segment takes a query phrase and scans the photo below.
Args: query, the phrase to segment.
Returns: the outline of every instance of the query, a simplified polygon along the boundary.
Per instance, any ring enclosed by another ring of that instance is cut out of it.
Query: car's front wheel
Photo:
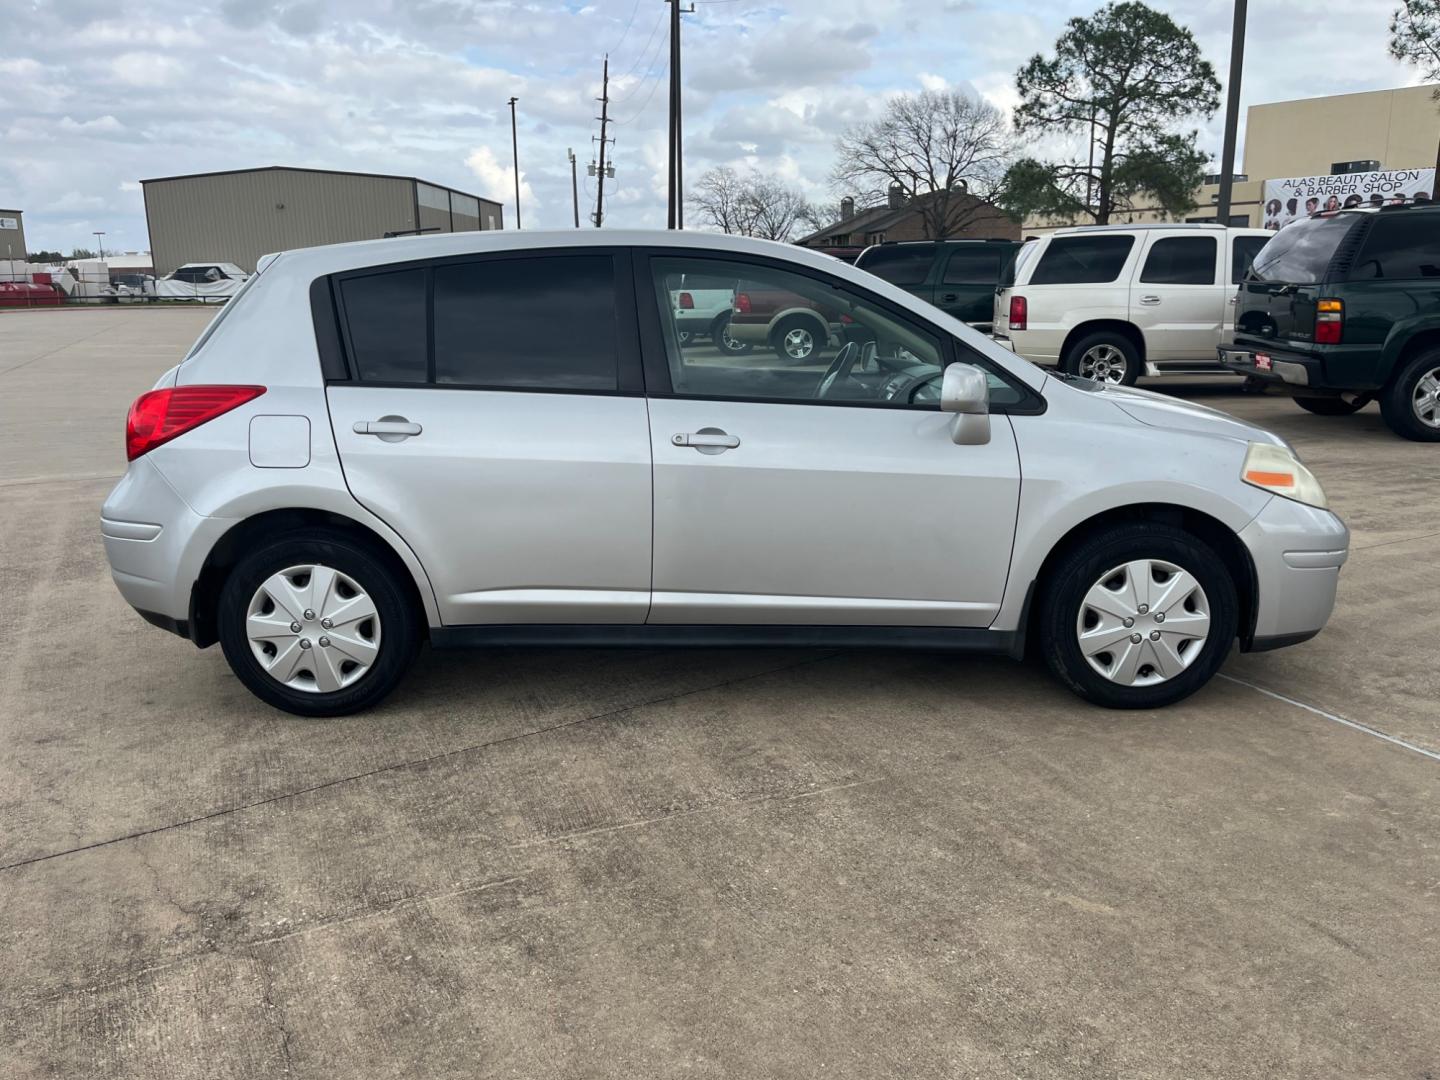
[[[1410,360],[1400,369],[1382,394],[1380,400],[1382,414],[1388,426],[1398,435],[1416,441],[1440,442],[1440,347],[1425,350]]]
[[[1156,708],[1181,700],[1205,684],[1224,661],[1237,632],[1238,605],[1235,587],[1222,561],[1206,544],[1180,529],[1156,523],[1136,522],[1107,528],[1068,550],[1042,587],[1039,630],[1044,658],[1057,677],[1083,698],[1110,708]]]
[[[730,356],[746,355],[754,347],[749,343],[741,341],[733,337],[730,332],[730,317],[727,313],[715,318],[711,328],[712,343],[723,353]]]
[[[245,556],[229,575],[221,591],[218,611],[220,640],[227,660],[240,681],[264,702],[299,716],[337,716],[361,711],[379,702],[400,682],[414,656],[420,636],[419,614],[408,592],[384,559],[367,545],[341,533],[318,529],[297,532],[266,545]]]

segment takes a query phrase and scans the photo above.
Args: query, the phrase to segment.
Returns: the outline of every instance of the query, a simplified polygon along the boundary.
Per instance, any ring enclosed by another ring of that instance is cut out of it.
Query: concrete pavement
[[[1440,1075],[1438,762],[1224,679],[1164,713],[1111,714],[1081,705],[1035,666],[931,654],[761,651],[498,651],[423,655],[407,685],[381,710],[338,721],[303,720],[268,710],[240,687],[221,659],[142,624],[110,586],[96,529],[99,500],[123,467],[122,411],[189,344],[211,312],[118,309],[0,315],[0,647],[0,1046],[0,1076],[213,1077],[617,1076],[1211,1077]],[[1206,403],[1259,419],[1295,442],[1356,532],[1335,619],[1314,643],[1229,661],[1228,675],[1440,751],[1433,651],[1440,629],[1433,565],[1440,513],[1425,495],[1438,451],[1390,437],[1372,409],[1346,421],[1312,417],[1282,398],[1237,396],[1231,387],[1191,390]]]

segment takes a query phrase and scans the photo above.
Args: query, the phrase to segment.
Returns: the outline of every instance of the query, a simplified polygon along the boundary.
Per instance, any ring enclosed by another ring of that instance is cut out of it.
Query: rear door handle
[[[954,293],[946,293],[941,296],[942,302],[951,303],[958,301],[958,294]]]
[[[677,446],[694,448],[704,453],[719,453],[725,450],[739,447],[740,439],[718,429],[706,429],[693,433],[678,433],[672,436],[672,443]]]
[[[1147,295],[1140,298],[1140,303],[1146,305],[1157,305],[1161,303],[1161,297],[1154,295]]]
[[[352,429],[356,434],[377,436],[386,441],[399,441],[408,437],[421,435],[423,429],[421,425],[399,416],[386,416],[376,420],[355,422]]]

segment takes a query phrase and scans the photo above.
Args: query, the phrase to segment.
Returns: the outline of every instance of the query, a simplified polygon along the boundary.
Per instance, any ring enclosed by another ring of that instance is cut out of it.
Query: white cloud
[[[506,204],[512,217],[514,209],[515,171],[512,165],[501,165],[488,145],[474,148],[464,162],[478,180],[477,194]],[[537,198],[522,169],[520,176],[520,190],[522,216],[525,209],[538,209],[542,204]]]

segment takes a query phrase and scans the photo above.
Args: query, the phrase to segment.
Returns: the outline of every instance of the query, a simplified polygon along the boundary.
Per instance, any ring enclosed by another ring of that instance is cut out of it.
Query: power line
[[[618,79],[628,78],[640,65],[641,60],[648,52],[650,44],[654,39],[665,16],[665,12],[662,8],[653,26],[650,34],[640,52],[635,63],[624,73]]]
[[[623,104],[636,96],[646,80],[650,79],[658,71],[663,39],[654,39],[655,47],[649,54],[648,60],[643,53],[636,64],[632,66],[632,71],[638,68],[643,64],[646,68],[645,72],[630,90],[621,97],[614,99],[616,104]]]
[[[613,52],[617,52],[619,48],[624,42],[634,22],[635,17],[638,12],[640,0],[635,0],[635,2],[621,37],[609,51]]]

